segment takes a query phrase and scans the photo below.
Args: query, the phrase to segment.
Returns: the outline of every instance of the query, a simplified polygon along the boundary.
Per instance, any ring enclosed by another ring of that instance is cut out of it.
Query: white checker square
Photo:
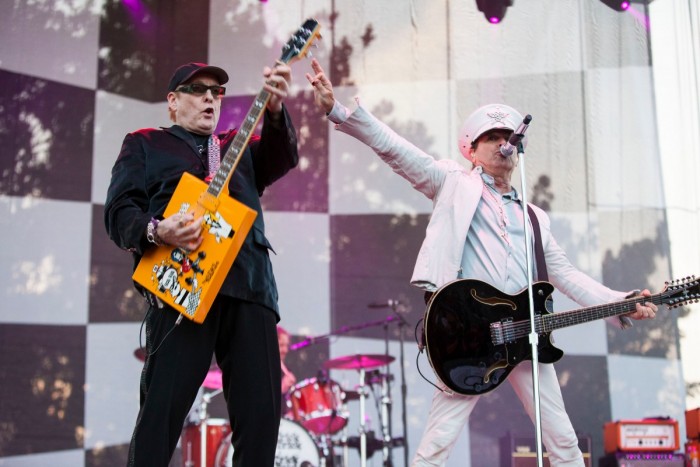
[[[280,296],[279,301],[281,323],[291,334],[306,335],[317,335],[327,333],[329,329],[330,311],[330,256],[329,221],[328,214],[265,212],[266,234],[276,252],[270,255]]]
[[[148,103],[98,90],[96,94],[94,137],[94,143],[92,175],[92,202],[99,204],[104,204],[111,176],[111,170],[119,154],[124,137],[129,133],[142,128],[150,128],[162,126],[168,127],[173,123],[168,120],[167,102]]]
[[[139,337],[140,323],[111,323],[107,324],[89,324],[87,330],[87,343],[85,401],[85,449],[97,449],[109,446],[129,443],[139,408],[139,386],[141,370],[144,364],[133,354],[139,346]]]
[[[588,153],[592,169],[590,173],[593,178],[594,200],[601,209],[614,209],[643,207],[664,208],[664,199],[655,116],[653,105],[651,76],[648,68],[632,67],[619,69],[592,69],[586,76],[586,105],[592,117],[588,119],[587,139]]]
[[[95,90],[97,82],[98,51],[101,2],[49,2],[45,1],[21,2],[5,2],[0,20],[0,62],[3,69]]]
[[[413,189],[408,181],[396,174],[369,148],[350,136],[339,131],[330,122],[329,143],[329,211],[334,214],[380,213],[385,214],[419,214],[432,212],[432,203],[423,194]],[[437,159],[462,157],[457,151],[456,135],[449,130],[456,127],[455,120],[450,114],[448,87],[446,83],[424,82],[389,85],[375,85],[363,87],[359,94],[361,104],[400,135]],[[350,89],[340,89],[335,95],[352,112],[357,106]],[[425,99],[417,100],[405,99],[410,95],[421,95]]]
[[[88,307],[89,265],[91,230],[91,205],[86,203],[0,196],[0,211],[5,213],[0,221],[0,227],[7,238],[19,240],[19,246],[14,248],[3,248],[0,252],[4,290],[4,296],[0,310],[0,322],[11,323],[55,324],[83,324],[87,323]]]
[[[648,417],[667,416],[679,421],[681,428],[680,433],[684,433],[685,391],[683,382],[681,365],[679,360],[654,358],[638,356],[608,355],[609,384],[612,413],[612,420],[634,420]]]
[[[83,467],[85,464],[85,452],[82,450],[65,450],[39,454],[35,454],[0,458],[0,467],[36,467],[41,466],[62,467]]]

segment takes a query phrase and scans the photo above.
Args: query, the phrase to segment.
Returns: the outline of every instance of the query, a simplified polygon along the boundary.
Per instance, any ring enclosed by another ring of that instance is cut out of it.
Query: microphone
[[[510,137],[506,144],[500,147],[500,151],[502,156],[507,157],[512,155],[514,150],[524,137],[524,134],[527,129],[532,118],[531,115],[527,114],[520,125],[516,130]]]
[[[311,337],[309,337],[297,343],[289,345],[289,350],[296,350],[314,344],[316,339]]]
[[[390,308],[396,306],[403,305],[401,304],[403,303],[398,300],[389,299],[389,300],[381,302],[375,302],[368,304],[368,308]]]

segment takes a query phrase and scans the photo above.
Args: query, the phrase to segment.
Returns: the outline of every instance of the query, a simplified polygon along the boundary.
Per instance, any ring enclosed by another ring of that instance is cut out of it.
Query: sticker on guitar
[[[187,313],[193,315],[199,305],[202,286],[212,279],[220,263],[217,261],[210,265],[205,272],[199,265],[207,256],[206,250],[202,249],[198,250],[193,258],[186,250],[179,248],[171,248],[170,256],[153,265],[153,273],[152,280],[160,292],[169,294],[172,298],[172,302],[183,307]],[[204,225],[209,227],[207,232],[214,236],[216,243],[220,244],[224,239],[233,237],[234,231],[231,226],[218,211],[214,213],[208,211],[203,215]],[[187,213],[190,207],[190,203],[182,203],[179,212]]]

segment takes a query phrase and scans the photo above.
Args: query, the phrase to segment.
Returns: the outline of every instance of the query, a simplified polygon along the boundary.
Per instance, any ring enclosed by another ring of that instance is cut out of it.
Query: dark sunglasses
[[[184,85],[176,89],[176,91],[197,95],[204,95],[209,90],[211,91],[214,98],[219,98],[224,96],[226,88],[224,86],[218,85],[207,86],[207,85],[199,83],[192,83],[190,84]]]

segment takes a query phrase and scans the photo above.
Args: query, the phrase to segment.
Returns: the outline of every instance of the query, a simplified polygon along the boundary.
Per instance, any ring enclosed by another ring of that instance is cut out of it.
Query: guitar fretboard
[[[240,161],[241,155],[245,149],[262,115],[270,97],[269,93],[263,89],[258,93],[244,119],[222,161],[219,169],[211,181],[207,190],[207,193],[217,198]]]
[[[589,322],[614,316],[618,316],[635,310],[637,303],[641,304],[651,302],[657,305],[664,303],[661,293],[647,297],[637,297],[612,304],[595,306],[576,310],[554,313],[544,316],[540,316],[536,320],[536,328],[538,333],[549,332],[553,330]]]

